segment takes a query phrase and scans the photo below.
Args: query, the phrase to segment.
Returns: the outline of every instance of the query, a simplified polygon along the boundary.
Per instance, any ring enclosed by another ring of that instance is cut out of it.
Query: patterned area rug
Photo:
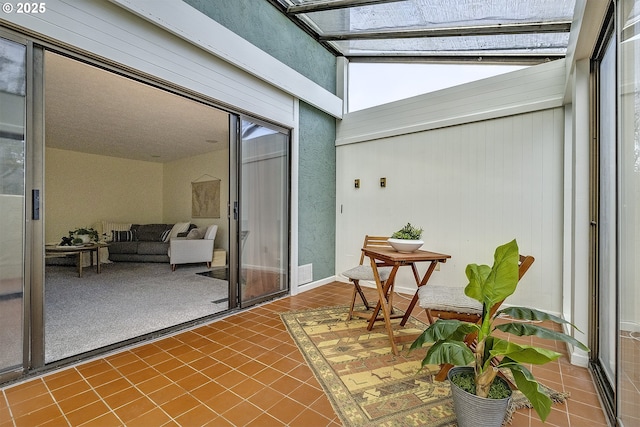
[[[370,332],[366,330],[366,321],[361,319],[346,320],[349,307],[327,307],[280,314],[281,318],[328,396],[336,412],[345,426],[431,426],[436,427],[456,425],[448,382],[436,382],[431,377],[438,372],[438,366],[429,366],[419,371],[421,361],[426,352],[425,348],[408,352],[413,339],[428,326],[412,317],[403,328],[399,326],[400,318],[392,322],[398,345],[398,357],[392,354],[388,336],[382,322],[378,322]],[[521,407],[529,407],[529,401],[519,392],[515,392],[506,422],[510,421],[512,412]],[[562,402],[568,395],[548,389],[555,402]]]

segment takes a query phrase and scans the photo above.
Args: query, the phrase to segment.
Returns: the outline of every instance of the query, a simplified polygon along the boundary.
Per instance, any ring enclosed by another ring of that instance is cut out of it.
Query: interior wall
[[[337,205],[336,274],[358,264],[364,234],[389,235],[409,222],[423,228],[424,249],[448,254],[452,256],[432,277],[432,283],[463,287],[467,283],[464,271],[468,263],[492,264],[494,248],[514,238],[518,240],[521,252],[534,256],[536,260],[516,292],[506,303],[530,306],[560,314],[562,307],[563,148],[564,118],[562,107],[364,142],[337,147]],[[414,293],[415,283],[409,272],[402,270],[395,288],[408,293]],[[387,179],[386,188],[380,188],[379,181],[382,176]],[[360,179],[360,189],[354,188],[354,179]]]
[[[210,152],[202,155],[163,164],[163,168],[163,221],[169,223],[189,221],[200,227],[212,224],[218,225],[214,246],[228,250],[229,232],[229,225],[227,215],[227,208],[229,201],[229,150],[225,149]],[[192,218],[192,200],[191,183],[195,181],[208,181],[216,178],[220,179],[220,218]]]
[[[46,148],[45,153],[45,242],[58,243],[62,236],[67,236],[68,231],[80,227],[92,227],[101,220],[128,223],[160,223],[163,219],[163,169],[161,163],[138,161],[50,148]]]

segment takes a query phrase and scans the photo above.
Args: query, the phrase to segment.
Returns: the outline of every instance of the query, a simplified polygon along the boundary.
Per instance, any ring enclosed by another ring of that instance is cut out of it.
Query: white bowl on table
[[[388,241],[391,246],[397,251],[403,253],[410,253],[416,251],[425,243],[421,240],[411,240],[403,239],[389,238]]]

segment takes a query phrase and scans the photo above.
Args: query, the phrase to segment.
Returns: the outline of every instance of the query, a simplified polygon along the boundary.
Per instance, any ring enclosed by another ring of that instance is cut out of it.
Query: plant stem
[[[488,397],[491,385],[497,374],[498,370],[494,367],[490,367],[480,374],[481,375],[476,375],[476,395],[480,397]]]

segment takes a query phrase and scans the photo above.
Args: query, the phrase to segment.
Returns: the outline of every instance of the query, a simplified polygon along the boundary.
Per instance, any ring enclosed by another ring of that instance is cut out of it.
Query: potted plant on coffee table
[[[389,244],[398,252],[408,253],[413,252],[420,248],[424,243],[421,239],[423,229],[411,225],[411,223],[407,223],[407,225],[392,234],[391,238],[388,239]]]
[[[92,242],[97,243],[99,240],[99,234],[95,229],[91,228],[86,228],[82,227],[74,230],[69,230],[69,237],[73,245],[79,245],[88,243]]]
[[[441,365],[446,364],[454,365],[448,376],[451,385],[458,425],[501,426],[509,403],[503,400],[501,412],[494,419],[495,424],[490,424],[488,409],[462,409],[463,405],[477,403],[488,405],[492,403],[490,392],[493,384],[502,383],[503,379],[498,374],[503,370],[510,370],[517,387],[528,399],[543,422],[550,412],[552,401],[524,364],[543,364],[558,359],[562,354],[547,349],[518,344],[499,337],[495,332],[499,331],[517,336],[531,336],[567,342],[587,352],[586,346],[574,338],[561,332],[551,330],[537,324],[522,321],[548,321],[575,326],[558,317],[533,309],[521,307],[508,307],[491,314],[492,307],[514,293],[519,279],[518,265],[519,253],[517,242],[514,240],[496,248],[493,266],[470,264],[465,269],[469,282],[464,291],[467,296],[483,304],[482,320],[477,323],[454,320],[436,320],[412,344],[411,349],[418,348],[427,343],[433,343],[422,361],[422,366],[429,364]],[[477,334],[474,350],[467,345],[465,338],[470,334]],[[466,375],[468,391],[458,391],[458,382]],[[500,316],[507,316],[521,321],[496,322]],[[459,370],[464,370],[466,374],[459,375]]]

